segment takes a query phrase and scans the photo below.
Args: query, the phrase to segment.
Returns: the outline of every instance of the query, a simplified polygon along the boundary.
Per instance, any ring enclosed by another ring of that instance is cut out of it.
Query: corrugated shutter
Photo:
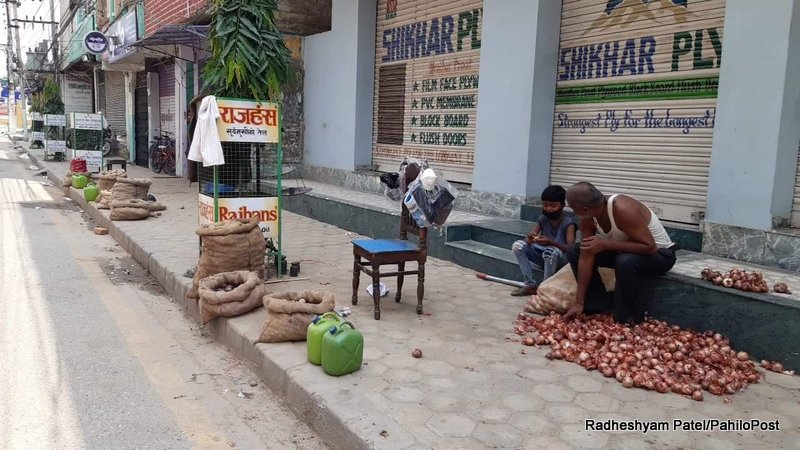
[[[373,127],[373,163],[382,171],[396,171],[405,156],[428,160],[433,167],[443,171],[449,180],[471,183],[473,170],[480,54],[483,16],[482,0],[456,0],[432,2],[428,0],[378,0],[377,15],[375,87]]]
[[[725,0],[607,0],[563,0],[562,9],[551,175],[551,183],[567,186],[578,181],[589,181],[605,192],[629,194],[644,201],[664,220],[697,224],[704,216],[721,55]]]
[[[172,138],[175,138],[176,127],[175,116],[175,70],[174,61],[170,63],[159,65],[157,70],[159,75],[159,88],[160,130],[170,132]]]
[[[125,77],[123,72],[105,72],[105,95],[106,101],[105,108],[106,120],[113,131],[118,135],[122,135],[126,134],[126,116]]]
[[[795,181],[794,193],[791,224],[795,227],[800,227],[800,148],[798,151],[798,163]]]

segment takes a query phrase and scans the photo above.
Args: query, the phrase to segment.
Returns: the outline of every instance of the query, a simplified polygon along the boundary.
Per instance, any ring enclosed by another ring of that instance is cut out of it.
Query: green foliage
[[[85,130],[68,128],[67,131],[66,144],[68,148],[80,150],[101,150],[103,142],[103,133],[96,130]],[[73,136],[75,141],[73,143]]]
[[[277,0],[214,0],[214,9],[209,36],[212,55],[204,70],[205,85],[203,91],[220,97],[239,98],[250,98],[261,101],[275,100],[280,92],[280,87],[292,79],[291,55],[275,22],[274,13],[277,9]]]
[[[33,96],[31,102],[31,111],[43,114],[64,114],[64,104],[61,98],[60,86],[52,78],[48,78],[45,83],[42,92]]]

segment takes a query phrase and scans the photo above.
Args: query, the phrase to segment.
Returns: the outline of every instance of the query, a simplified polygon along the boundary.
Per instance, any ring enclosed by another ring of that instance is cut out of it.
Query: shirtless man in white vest
[[[622,323],[643,321],[648,305],[647,299],[639,298],[642,284],[649,277],[663,274],[670,270],[676,262],[675,247],[658,217],[647,206],[635,199],[625,195],[606,196],[590,183],[580,182],[567,189],[567,201],[570,207],[581,219],[579,227],[583,240],[568,253],[568,259],[577,279],[577,300],[563,316],[568,320],[582,313],[592,313],[613,309],[615,320]],[[598,271],[598,267],[615,268],[616,282],[614,293],[607,292]]]

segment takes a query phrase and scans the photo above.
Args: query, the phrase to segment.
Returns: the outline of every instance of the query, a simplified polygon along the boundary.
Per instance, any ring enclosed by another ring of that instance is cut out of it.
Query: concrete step
[[[450,251],[448,252],[449,260],[457,264],[491,275],[518,281],[522,281],[522,277],[518,265],[517,261],[510,248],[502,248],[485,243],[473,240],[459,240],[461,241],[447,242],[446,246]]]

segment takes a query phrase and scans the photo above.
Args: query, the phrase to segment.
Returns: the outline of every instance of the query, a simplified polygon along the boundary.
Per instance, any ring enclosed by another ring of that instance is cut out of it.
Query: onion
[[[609,367],[605,367],[605,368],[601,370],[602,374],[606,377],[610,377],[614,376],[614,372],[613,368]]]
[[[692,394],[692,399],[698,401],[703,401],[703,395],[701,391],[699,390],[695,390]]]
[[[747,361],[749,360],[749,356],[748,353],[741,351],[736,354],[737,359],[740,361]]]
[[[634,383],[634,381],[631,377],[627,376],[623,379],[622,383],[625,388],[629,388],[633,387]]]

